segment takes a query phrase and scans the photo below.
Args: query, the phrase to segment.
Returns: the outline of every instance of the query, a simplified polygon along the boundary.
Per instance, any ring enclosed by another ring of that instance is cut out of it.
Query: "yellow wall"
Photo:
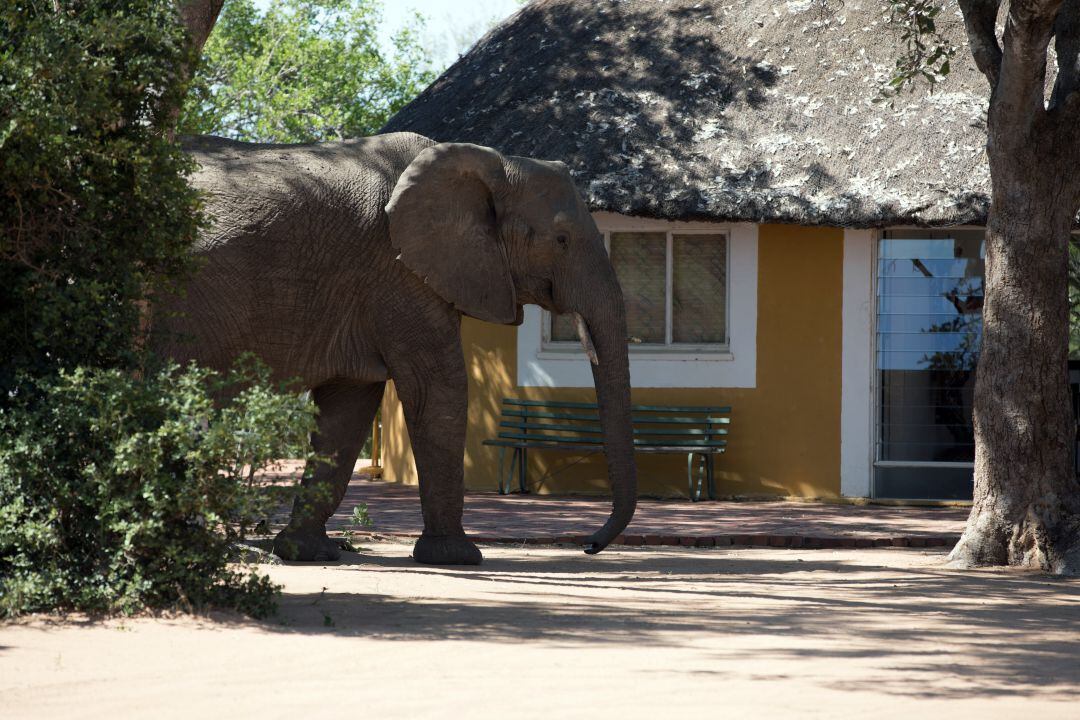
[[[633,389],[635,404],[729,405],[733,407],[728,453],[717,458],[717,490],[722,495],[761,495],[838,496],[840,456],[842,229],[760,225],[756,389]],[[475,490],[495,490],[497,482],[498,449],[482,446],[481,441],[496,436],[502,396],[555,400],[596,401],[592,389],[517,388],[516,383],[516,328],[489,324],[465,318],[462,331],[463,345],[469,368],[469,424],[465,460],[466,486]],[[605,493],[606,472],[602,455],[582,462],[570,452],[530,452],[529,475],[534,491],[545,493]],[[417,478],[401,409],[391,383],[383,404],[385,479],[414,485]],[[658,496],[686,496],[686,458],[682,455],[637,455],[640,494]]]

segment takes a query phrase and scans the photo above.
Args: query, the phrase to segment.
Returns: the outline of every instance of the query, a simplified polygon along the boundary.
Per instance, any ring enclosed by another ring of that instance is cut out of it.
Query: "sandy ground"
[[[331,566],[272,566],[268,572],[285,587],[279,617],[263,623],[231,617],[115,620],[99,622],[29,620],[0,627],[0,717],[172,717],[573,718],[605,715],[621,718],[993,718],[1077,718],[1080,696],[1080,583],[1018,573],[948,571],[937,552],[910,550],[809,551],[752,549],[621,548],[589,558],[576,549],[485,547],[486,564],[476,569],[422,567],[410,561],[408,544],[376,543]]]

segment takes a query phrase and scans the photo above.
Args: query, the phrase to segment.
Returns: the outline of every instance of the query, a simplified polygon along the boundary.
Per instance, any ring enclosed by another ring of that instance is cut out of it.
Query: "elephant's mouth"
[[[554,307],[554,287],[551,280],[541,276],[525,275],[518,289],[518,298],[521,303],[537,305],[550,312],[561,314],[559,310]]]

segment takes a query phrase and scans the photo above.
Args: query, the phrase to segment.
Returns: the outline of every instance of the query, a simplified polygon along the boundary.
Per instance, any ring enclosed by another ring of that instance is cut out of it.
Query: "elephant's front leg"
[[[482,555],[477,547],[466,538],[462,523],[464,496],[463,464],[467,415],[467,379],[460,346],[458,341],[454,347],[422,357],[414,357],[394,374],[395,387],[401,399],[419,478],[424,530],[413,551],[413,558],[420,563],[474,565],[482,562]]]

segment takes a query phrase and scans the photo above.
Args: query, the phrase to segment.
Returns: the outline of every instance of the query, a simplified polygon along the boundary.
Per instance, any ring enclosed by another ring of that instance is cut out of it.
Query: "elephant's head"
[[[565,165],[499,154],[492,149],[468,144],[443,143],[422,151],[401,175],[387,207],[392,244],[401,252],[400,259],[435,291],[465,314],[497,323],[520,322],[522,304],[534,303],[559,314],[572,314],[592,367],[614,500],[613,511],[606,524],[590,538],[585,551],[598,553],[627,526],[636,508],[636,470],[633,454],[626,323],[622,293],[598,230]]]

